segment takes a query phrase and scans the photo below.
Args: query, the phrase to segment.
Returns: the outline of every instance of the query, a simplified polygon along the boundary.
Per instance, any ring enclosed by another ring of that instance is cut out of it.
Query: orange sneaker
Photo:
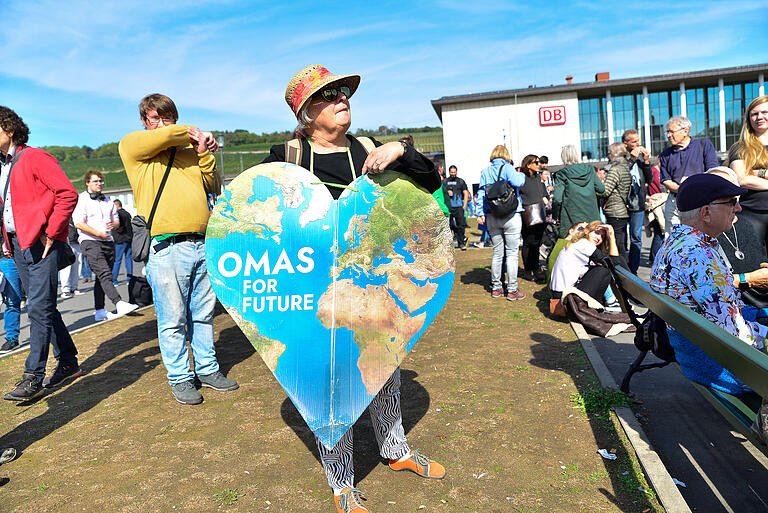
[[[365,496],[360,489],[348,487],[343,489],[340,495],[334,497],[338,513],[362,513],[370,511],[362,505],[361,499],[366,500]]]
[[[389,467],[393,470],[398,471],[409,470],[423,477],[433,479],[442,479],[446,472],[445,467],[439,463],[431,460],[422,454],[417,450],[412,450],[409,458],[401,462],[394,460],[389,460]]]

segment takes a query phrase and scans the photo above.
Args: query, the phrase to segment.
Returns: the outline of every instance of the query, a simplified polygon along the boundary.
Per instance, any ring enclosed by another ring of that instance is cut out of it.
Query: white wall
[[[489,157],[494,146],[505,143],[517,166],[526,154],[547,155],[551,166],[561,164],[560,154],[562,146],[569,144],[575,145],[580,155],[580,138],[577,94],[571,93],[518,97],[517,99],[491,100],[445,105],[442,112],[446,171],[450,165],[457,165],[459,175],[469,184],[479,183],[480,172],[489,164]],[[539,126],[539,107],[562,105],[566,108],[566,123],[562,125]]]

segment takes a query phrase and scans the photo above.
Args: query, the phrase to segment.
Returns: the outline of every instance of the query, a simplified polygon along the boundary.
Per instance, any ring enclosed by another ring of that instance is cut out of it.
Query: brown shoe
[[[336,506],[338,513],[362,513],[370,511],[362,505],[361,500],[366,500],[365,496],[360,489],[348,487],[341,491],[340,495],[334,496]]]
[[[431,460],[416,449],[412,450],[409,458],[401,462],[394,460],[389,460],[389,467],[393,470],[398,471],[409,470],[423,477],[433,479],[441,479],[445,476],[446,470],[443,465]]]

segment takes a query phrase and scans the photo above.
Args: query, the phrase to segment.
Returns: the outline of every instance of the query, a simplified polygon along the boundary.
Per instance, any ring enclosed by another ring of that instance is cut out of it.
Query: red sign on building
[[[559,105],[561,106],[551,106],[541,107],[539,110],[539,121],[541,126],[556,125],[561,125],[566,123],[566,115],[565,106]]]

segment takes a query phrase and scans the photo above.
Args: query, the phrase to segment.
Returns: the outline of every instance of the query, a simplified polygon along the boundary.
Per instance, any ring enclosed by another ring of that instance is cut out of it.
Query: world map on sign
[[[432,196],[404,174],[389,171],[356,179],[336,201],[314,175],[297,165],[271,162],[248,169],[230,183],[212,211],[206,235],[206,259],[210,281],[217,296],[275,376],[309,426],[327,448],[333,447],[361,414],[447,302],[454,280],[455,268],[452,236],[447,220]]]

